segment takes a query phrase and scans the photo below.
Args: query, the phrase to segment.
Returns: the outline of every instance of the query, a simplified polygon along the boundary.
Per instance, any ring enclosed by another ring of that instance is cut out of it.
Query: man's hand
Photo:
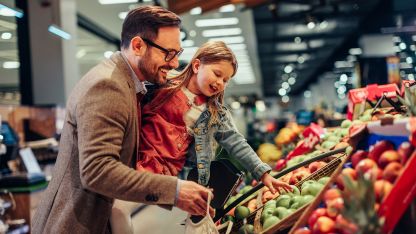
[[[267,186],[274,195],[276,192],[276,188],[278,189],[282,189],[288,192],[293,190],[291,186],[288,184],[278,180],[271,176],[270,174],[266,173],[261,177],[261,180],[265,186]]]
[[[205,216],[207,211],[207,207],[208,193],[211,193],[211,199],[214,197],[211,190],[191,181],[180,181],[180,188],[177,200],[177,207],[191,214],[192,215],[196,215]],[[214,215],[214,209],[211,207],[209,207],[209,213]]]

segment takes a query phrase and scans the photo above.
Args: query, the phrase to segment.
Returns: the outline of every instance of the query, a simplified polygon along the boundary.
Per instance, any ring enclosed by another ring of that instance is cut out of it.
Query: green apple
[[[313,180],[309,180],[304,182],[303,182],[301,186],[301,190],[302,190],[307,186],[315,183],[315,181]]]
[[[276,200],[276,207],[282,207],[289,208],[290,206],[291,196],[286,194],[282,194],[284,195],[280,195]]]
[[[270,200],[266,202],[264,206],[264,210],[265,209],[269,207],[273,207],[273,210],[276,206],[277,202],[276,200]]]
[[[252,187],[251,185],[247,185],[243,187],[239,192],[240,194],[244,194],[253,188]]]
[[[221,219],[221,223],[226,223],[224,222],[230,221],[235,222],[234,219],[234,217],[230,215],[226,215]]]
[[[315,183],[308,184],[304,186],[302,186],[301,194],[302,196],[307,195],[309,195],[316,196],[320,191],[323,187],[323,185],[317,182],[313,182]]]
[[[275,216],[271,216],[269,217],[264,221],[263,228],[265,230],[274,225],[278,223],[281,220],[277,217]]]
[[[326,141],[339,142],[340,138],[337,136],[333,135],[329,137],[328,138]]]
[[[317,181],[317,182],[323,185],[325,185],[330,179],[330,177],[323,177],[321,178]]]
[[[350,127],[352,123],[351,120],[345,119],[347,120],[342,121],[341,126],[341,128],[345,128],[343,129],[348,128]]]
[[[262,211],[261,218],[261,222],[264,223],[264,222],[268,217],[273,216],[274,208],[268,208],[270,209],[265,209]]]
[[[250,215],[250,211],[248,207],[244,206],[237,206],[235,209],[234,213],[237,220],[241,220],[249,216]]]
[[[308,204],[309,202],[313,201],[315,197],[311,195],[307,195],[303,196],[303,198],[302,205]]]
[[[238,234],[254,234],[254,226],[251,224],[243,224],[245,225],[241,226],[238,232]]]
[[[280,219],[282,219],[289,215],[290,215],[290,213],[288,209],[284,207],[278,207],[274,210],[273,215],[274,215],[278,217]]]
[[[302,206],[303,201],[303,197],[299,195],[296,195],[292,197],[290,204],[290,209],[297,209]]]

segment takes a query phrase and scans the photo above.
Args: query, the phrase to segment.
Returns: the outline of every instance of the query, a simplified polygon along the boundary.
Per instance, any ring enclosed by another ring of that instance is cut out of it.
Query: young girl
[[[257,180],[261,180],[274,194],[279,187],[285,190],[292,190],[288,184],[278,181],[268,174],[271,169],[268,165],[262,162],[235,127],[230,114],[223,104],[224,89],[236,72],[237,68],[237,61],[232,51],[222,42],[208,42],[200,47],[190,62],[178,76],[170,80],[167,86],[157,91],[154,97],[142,110],[142,130],[140,134],[140,147],[139,156],[136,167],[139,171],[143,170],[156,173],[176,176],[183,168],[186,161],[198,169],[198,182],[203,185],[207,185],[210,176],[209,171],[211,161],[215,159],[213,144],[213,139],[233,157],[242,163],[245,167]],[[112,224],[114,233],[118,232],[113,226],[126,229],[126,224],[131,225],[129,219],[130,213],[123,211],[123,206],[126,202],[116,201],[113,210]],[[115,217],[124,212],[124,217]],[[129,221],[123,223],[120,219]]]

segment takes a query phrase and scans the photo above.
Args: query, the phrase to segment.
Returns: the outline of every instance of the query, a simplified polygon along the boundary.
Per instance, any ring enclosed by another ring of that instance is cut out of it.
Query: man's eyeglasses
[[[143,38],[141,39],[147,43],[147,44],[160,50],[164,52],[165,54],[165,61],[168,62],[172,60],[175,56],[179,56],[183,51],[183,48],[182,48],[178,51],[177,51],[173,49],[169,49],[169,50],[164,48],[149,40],[145,38]]]

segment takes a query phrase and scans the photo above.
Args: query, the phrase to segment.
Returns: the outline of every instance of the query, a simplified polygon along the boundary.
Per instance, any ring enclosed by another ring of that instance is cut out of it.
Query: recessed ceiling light
[[[234,17],[229,17],[231,18],[225,18],[207,19],[200,19],[195,21],[195,25],[198,27],[207,27],[211,26],[228,25],[235,25],[239,23],[239,22],[238,18]]]
[[[407,56],[406,61],[408,64],[412,64],[413,62],[413,58],[412,57],[408,57]]]
[[[202,12],[202,8],[200,7],[194,7],[196,8],[192,8],[190,11],[190,14],[193,15],[200,15]]]
[[[181,42],[182,46],[182,47],[186,48],[184,47],[190,47],[194,46],[194,41],[192,40],[185,40]]]
[[[219,12],[223,13],[230,12],[234,12],[235,10],[235,5],[231,4],[227,4],[229,5],[225,5],[221,7],[220,6]]]
[[[325,21],[322,21],[319,25],[320,29],[324,29],[330,24],[328,22],[324,20]]]
[[[202,36],[206,37],[210,37],[227,36],[240,35],[242,32],[241,28],[225,28],[223,29],[219,29],[203,30],[202,32]]]
[[[86,54],[86,50],[84,49],[79,49],[81,50],[77,51],[76,55],[76,59],[77,57],[78,59],[84,57]]]
[[[404,42],[401,42],[399,45],[399,47],[401,50],[405,50],[407,46],[406,45]]]
[[[294,85],[296,82],[296,78],[292,77],[291,76],[288,80],[289,85]]]
[[[106,58],[110,58],[113,53],[113,51],[105,51],[104,54],[105,59]]]
[[[119,18],[123,20],[125,19],[128,13],[129,12],[120,12],[118,15]]]
[[[306,98],[310,98],[311,96],[311,91],[307,90],[305,91],[304,92],[304,97]]]
[[[1,34],[1,38],[5,40],[8,40],[12,38],[12,34],[8,32],[5,32]]]
[[[283,104],[284,103],[288,103],[290,99],[289,96],[283,96],[282,99]]]
[[[362,53],[362,49],[360,48],[353,48],[349,49],[349,54],[354,55],[361,55]]]
[[[310,30],[311,29],[315,28],[316,24],[313,22],[309,22],[308,24],[307,22],[307,26]]]
[[[302,39],[299,37],[295,37],[294,40],[294,42],[298,44],[302,42]]]
[[[244,41],[244,37],[240,36],[237,36],[233,37],[222,37],[214,38],[210,38],[209,41],[222,41],[227,44],[236,44],[243,43]]]
[[[7,61],[3,63],[3,68],[6,69],[15,69],[20,67],[20,63],[17,61]]]
[[[287,92],[286,89],[282,88],[280,88],[278,92],[279,95],[282,96],[286,95]]]
[[[117,4],[132,3],[137,3],[137,0],[98,0],[99,3],[103,5],[112,4]]]
[[[240,102],[236,101],[233,101],[231,104],[232,109],[235,109],[236,110],[240,108],[241,106]]]
[[[286,65],[284,68],[284,72],[287,73],[291,73],[293,71],[293,67],[290,65]]]

